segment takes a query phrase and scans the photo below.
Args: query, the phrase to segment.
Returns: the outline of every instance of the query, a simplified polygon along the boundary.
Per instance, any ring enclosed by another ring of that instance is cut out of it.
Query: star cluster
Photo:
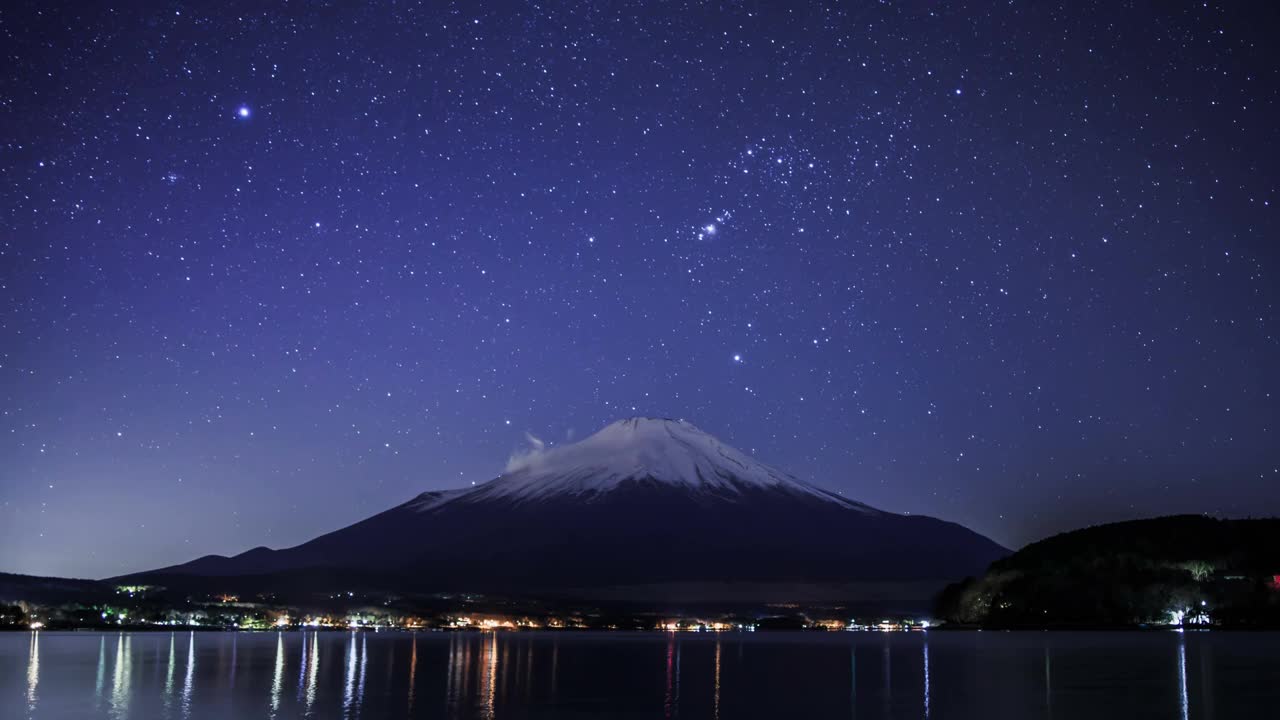
[[[1278,98],[1274,10],[1217,3],[624,3],[130,4],[125,7],[23,2],[0,11],[4,66],[0,105],[0,571],[102,576],[262,545],[290,546],[429,490],[490,479],[528,432],[561,443],[633,414],[683,417],[758,458],[877,507],[954,519],[1011,546],[1086,523],[1172,512],[1280,514],[1276,381]]]

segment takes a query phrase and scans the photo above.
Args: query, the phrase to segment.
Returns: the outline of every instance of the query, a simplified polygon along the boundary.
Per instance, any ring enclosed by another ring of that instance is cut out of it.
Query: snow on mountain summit
[[[868,507],[804,482],[755,460],[686,421],[660,418],[636,417],[617,421],[577,443],[548,448],[536,443],[534,449],[512,458],[504,474],[467,494],[472,498],[531,500],[563,495],[576,496],[607,493],[627,481],[648,481],[696,492],[711,492],[726,498],[750,489],[783,491],[789,494],[810,496],[865,511],[873,511]]]

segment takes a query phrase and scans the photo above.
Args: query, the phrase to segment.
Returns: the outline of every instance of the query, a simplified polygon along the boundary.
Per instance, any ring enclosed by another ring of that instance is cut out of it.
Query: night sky
[[[684,418],[762,460],[881,508],[953,519],[1012,547],[1082,524],[1183,511],[1239,516],[1280,513],[1279,343],[1280,67],[1274,48],[1280,25],[1274,3],[1098,2],[630,3],[158,3],[5,3],[0,21],[0,571],[98,577],[254,547],[293,545],[428,491],[492,479],[530,434],[558,443],[635,414]]]

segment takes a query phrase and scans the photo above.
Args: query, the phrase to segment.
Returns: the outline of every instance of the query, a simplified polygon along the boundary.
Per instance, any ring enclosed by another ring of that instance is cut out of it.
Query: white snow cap
[[[751,488],[776,490],[812,496],[868,512],[871,508],[805,482],[747,456],[686,421],[660,418],[636,417],[618,421],[579,442],[551,448],[537,447],[511,457],[505,472],[496,479],[477,487],[468,495],[475,498],[539,499],[561,495],[595,494],[609,492],[627,480],[648,480],[698,491],[710,491],[730,496]]]

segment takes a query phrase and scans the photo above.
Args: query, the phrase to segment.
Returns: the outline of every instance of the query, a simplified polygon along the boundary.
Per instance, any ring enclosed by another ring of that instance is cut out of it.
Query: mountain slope
[[[578,443],[550,449],[540,447],[511,461],[506,472],[491,482],[460,490],[424,493],[404,504],[298,546],[279,551],[258,548],[232,558],[211,556],[146,575],[244,576],[299,571],[332,575],[335,583],[353,570],[382,577],[400,589],[522,591],[695,581],[756,582],[842,582],[869,580],[951,579],[978,572],[1007,551],[961,526],[932,518],[889,514],[804,482],[746,456],[686,422],[634,417],[611,425]]]

